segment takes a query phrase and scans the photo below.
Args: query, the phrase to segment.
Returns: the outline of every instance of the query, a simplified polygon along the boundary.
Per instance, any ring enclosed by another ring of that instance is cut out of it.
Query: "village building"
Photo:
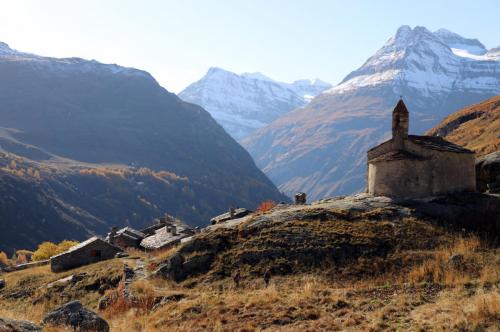
[[[181,242],[181,240],[185,238],[190,237],[195,234],[194,230],[186,225],[178,221],[174,223],[167,223],[164,227],[157,229],[153,235],[148,236],[141,241],[140,247],[146,250],[157,250],[169,248],[174,246]]]
[[[163,215],[165,216],[155,219],[152,225],[148,227],[141,230],[141,232],[147,236],[154,235],[156,231],[164,227],[168,224],[173,224],[176,220],[174,217],[168,214]]]
[[[93,237],[79,244],[74,246],[65,252],[50,258],[50,263],[52,272],[60,272],[86,265],[113,258],[115,257],[117,253],[121,252],[123,250],[97,237]]]
[[[440,137],[408,135],[409,125],[409,113],[403,101],[399,100],[392,113],[392,138],[368,151],[368,172],[367,176],[368,188],[368,193],[379,196],[387,196],[405,199],[412,198],[418,198],[465,191],[475,191],[476,185],[474,152],[449,142]]]
[[[246,216],[251,213],[253,212],[244,208],[235,208],[231,207],[228,212],[225,213],[217,216],[210,219],[211,224],[213,225],[231,220],[236,219],[238,219]]]
[[[119,247],[123,249],[131,247],[135,248],[139,247],[140,243],[146,236],[143,232],[137,230],[130,227],[126,227],[118,230],[114,226],[111,231],[107,236],[105,240],[111,244]]]

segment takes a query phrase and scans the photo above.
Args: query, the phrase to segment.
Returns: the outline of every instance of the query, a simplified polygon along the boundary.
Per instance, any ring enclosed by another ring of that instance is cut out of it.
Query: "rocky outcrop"
[[[27,321],[7,319],[5,318],[0,318],[0,332],[41,332],[42,330],[41,328],[32,323]]]
[[[203,278],[222,278],[230,276],[236,269],[243,269],[251,274],[260,276],[268,269],[274,274],[298,273],[333,265],[337,274],[350,273],[357,269],[360,261],[379,261],[384,264],[394,258],[401,250],[429,250],[448,243],[451,233],[468,231],[497,240],[494,236],[500,232],[500,198],[494,195],[471,193],[463,193],[415,200],[397,200],[386,197],[365,194],[327,199],[304,205],[279,205],[265,213],[250,215],[242,222],[230,227],[210,229],[194,236],[192,240],[180,246],[178,250],[159,267],[155,275],[180,282],[195,276]],[[370,269],[366,268],[363,273],[369,273]]]
[[[476,177],[477,189],[479,192],[483,192],[500,193],[500,151],[498,151],[487,155],[477,160],[476,165]]]
[[[43,326],[52,326],[66,328],[72,328],[79,331],[98,332],[109,332],[109,326],[107,322],[92,311],[86,308],[78,301],[71,301],[49,313],[43,318]]]

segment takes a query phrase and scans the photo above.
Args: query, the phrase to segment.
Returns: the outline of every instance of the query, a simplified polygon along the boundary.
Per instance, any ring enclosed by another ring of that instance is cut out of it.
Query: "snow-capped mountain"
[[[290,83],[277,82],[260,73],[245,73],[240,75],[218,68],[210,68],[207,74],[200,80],[192,84],[182,91],[179,95],[183,100],[201,105],[220,123],[231,136],[238,140],[247,136],[255,130],[268,124],[282,115],[296,108],[303,106],[321,92],[331,87],[330,84],[317,80],[301,80]]]
[[[423,27],[402,26],[383,46],[358,69],[352,72],[338,85],[324,92],[315,98],[306,106],[283,116],[266,127],[261,129],[243,141],[243,145],[247,148],[261,168],[285,193],[291,194],[297,191],[306,191],[312,199],[339,194],[344,194],[363,190],[366,170],[365,151],[390,135],[390,113],[401,95],[409,109],[411,118],[410,129],[413,133],[422,133],[437,124],[440,120],[458,109],[500,93],[500,58],[498,49],[487,50],[478,40],[465,38],[444,29],[432,32]]]
[[[5,42],[0,42],[0,56],[3,61],[7,61],[13,63],[17,62],[25,64],[29,63],[34,69],[42,70],[50,70],[52,74],[61,75],[61,76],[72,75],[76,73],[85,73],[99,71],[114,74],[119,74],[135,76],[142,76],[146,78],[153,78],[150,74],[145,71],[121,66],[114,64],[104,64],[94,60],[87,60],[80,58],[73,57],[71,58],[57,58],[41,56],[34,54],[18,51],[11,48]]]

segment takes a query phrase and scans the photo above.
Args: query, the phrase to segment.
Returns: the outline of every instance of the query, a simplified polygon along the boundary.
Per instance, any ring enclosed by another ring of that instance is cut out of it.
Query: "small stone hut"
[[[475,191],[476,184],[474,152],[449,142],[440,137],[408,135],[409,123],[409,112],[403,100],[399,100],[392,113],[392,138],[368,151],[368,192],[374,195],[387,196],[405,199],[417,198],[464,191]]]
[[[75,246],[71,247],[68,251],[52,257],[50,259],[51,268],[52,272],[61,272],[89,264],[96,263],[96,262],[109,259],[114,258],[117,253],[122,251],[121,249],[97,237],[93,237]]]

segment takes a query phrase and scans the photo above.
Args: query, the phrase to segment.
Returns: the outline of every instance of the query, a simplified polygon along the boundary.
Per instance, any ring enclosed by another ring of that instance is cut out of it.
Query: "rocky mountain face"
[[[240,75],[218,68],[210,68],[208,72],[203,78],[189,86],[179,94],[181,99],[200,105],[208,111],[224,128],[235,139],[240,140],[256,130],[268,124],[279,117],[296,108],[301,107],[308,103],[315,96],[332,86],[319,80],[299,80],[292,83],[284,83],[275,81],[259,73],[245,73]]]
[[[500,96],[496,96],[489,99],[473,105],[464,108],[450,115],[437,125],[426,133],[427,135],[440,136],[451,142],[465,147],[476,152],[476,157],[481,157],[490,153],[500,150]]]
[[[489,51],[477,40],[464,38],[446,30],[432,32],[423,27],[402,26],[393,37],[358,69],[352,72],[338,85],[322,93],[304,107],[288,113],[244,140],[243,144],[255,159],[258,166],[288,195],[298,191],[306,191],[312,199],[361,191],[365,188],[366,150],[390,137],[391,123],[390,119],[391,111],[401,95],[410,111],[410,132],[420,134],[437,124],[443,118],[460,108],[480,101],[500,93],[500,57],[495,49]]]
[[[189,224],[198,225],[208,222],[209,217],[225,211],[230,205],[254,208],[263,200],[287,200],[255,165],[249,154],[225,132],[207,112],[199,106],[187,103],[160,86],[151,75],[144,71],[75,58],[61,59],[49,58],[16,51],[1,43],[0,51],[0,147],[9,166],[12,158],[20,158],[31,169],[41,176],[40,182],[32,177],[12,177],[12,172],[0,172],[0,180],[6,184],[2,188],[2,197],[13,197],[1,204],[2,236],[10,239],[32,237],[33,241],[52,240],[63,237],[79,239],[90,232],[99,232],[113,224],[120,225],[129,224],[138,226],[165,212],[183,217]],[[81,167],[100,169],[102,174],[108,174],[111,166],[124,170],[125,175],[118,178],[81,173]],[[161,174],[158,180],[146,181],[133,175],[139,172]],[[44,213],[29,213],[31,208]],[[56,171],[40,171],[47,167]],[[80,210],[81,214],[69,213]]]

